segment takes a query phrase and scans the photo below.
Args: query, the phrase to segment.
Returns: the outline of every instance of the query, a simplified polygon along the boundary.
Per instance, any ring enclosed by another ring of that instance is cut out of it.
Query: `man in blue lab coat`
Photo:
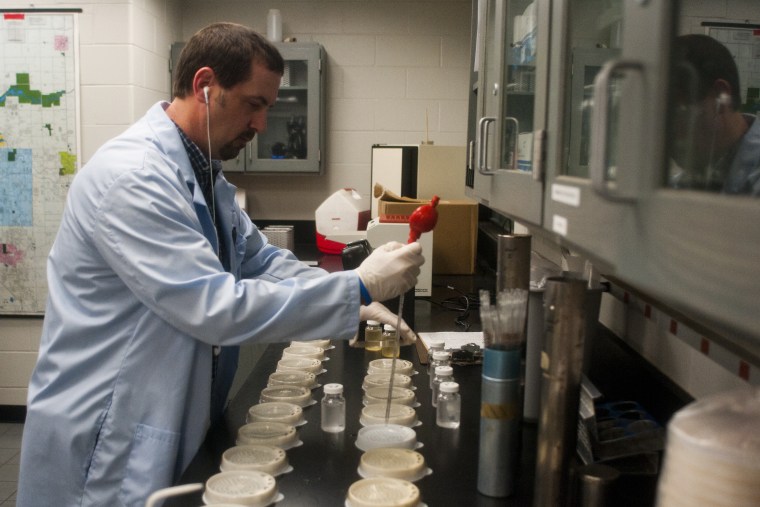
[[[256,32],[239,25],[218,22],[201,30],[190,39],[178,61],[172,103],[156,103],[138,123],[99,149],[73,180],[59,231],[47,261],[49,293],[38,360],[31,380],[21,454],[18,506],[142,506],[151,492],[174,484],[198,450],[211,423],[221,415],[236,364],[238,345],[247,342],[353,338],[362,318],[394,323],[396,318],[378,302],[394,297],[414,287],[423,259],[419,245],[386,244],[374,251],[357,269],[330,274],[299,262],[291,253],[271,245],[235,203],[235,188],[224,179],[218,160],[234,158],[257,133],[265,130],[268,109],[275,103],[284,64],[277,50]],[[404,336],[413,340],[413,332],[406,326]]]
[[[738,70],[735,61],[728,49],[714,38],[700,34],[691,34],[676,37],[673,54],[675,67],[673,87],[677,104],[681,104],[674,119],[675,134],[672,152],[680,168],[671,177],[671,185],[676,187],[699,188],[733,194],[760,196],[760,124],[754,115],[744,114],[739,110],[741,99]]]

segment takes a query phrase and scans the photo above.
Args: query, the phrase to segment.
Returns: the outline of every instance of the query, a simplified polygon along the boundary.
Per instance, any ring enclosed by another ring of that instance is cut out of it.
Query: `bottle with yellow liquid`
[[[382,345],[382,333],[383,331],[380,322],[372,320],[368,320],[366,324],[364,337],[365,345],[365,350],[374,352],[381,351]]]
[[[383,357],[389,358],[398,357],[399,353],[399,349],[397,340],[395,327],[389,324],[385,324],[383,328],[382,339],[382,348],[381,353]]]

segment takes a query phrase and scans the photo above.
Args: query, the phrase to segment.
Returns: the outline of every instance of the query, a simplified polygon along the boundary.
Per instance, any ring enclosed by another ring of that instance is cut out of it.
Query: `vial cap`
[[[375,320],[367,320],[366,323],[368,325],[375,326],[379,326],[380,324],[380,322]]]
[[[433,354],[433,359],[436,360],[440,360],[449,359],[451,355],[449,352],[445,351],[435,351]]]
[[[446,393],[455,393],[459,391],[459,384],[456,382],[442,382],[440,385],[440,391]]]
[[[437,366],[435,369],[435,374],[441,376],[449,376],[453,375],[453,367],[449,366]]]
[[[324,393],[327,394],[340,394],[343,392],[343,388],[342,384],[334,383],[329,383],[324,386]]]
[[[443,339],[437,338],[431,338],[426,341],[428,342],[427,343],[429,348],[442,348],[445,346],[445,342]]]
[[[389,324],[385,324],[383,328],[386,331],[395,331],[395,327],[393,325]]]

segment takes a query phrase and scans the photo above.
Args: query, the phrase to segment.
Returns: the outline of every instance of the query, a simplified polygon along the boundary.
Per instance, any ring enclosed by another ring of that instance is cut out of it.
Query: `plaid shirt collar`
[[[211,203],[211,181],[208,168],[208,160],[196,143],[189,139],[182,129],[175,123],[176,127],[187,153],[197,181],[200,186],[207,203]],[[221,170],[221,162],[217,160],[212,160],[211,163],[214,182]]]

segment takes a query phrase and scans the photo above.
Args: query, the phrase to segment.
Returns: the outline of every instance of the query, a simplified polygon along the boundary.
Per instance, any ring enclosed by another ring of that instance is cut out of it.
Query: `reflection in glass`
[[[619,55],[620,39],[623,24],[621,0],[573,0],[568,10],[570,17],[569,34],[570,60],[567,71],[569,84],[565,101],[567,109],[566,116],[566,136],[567,156],[564,168],[565,175],[589,178],[589,167],[591,127],[593,103],[594,79],[605,63]],[[617,88],[615,78],[611,82],[609,112],[610,123],[608,127],[608,179],[615,179],[613,174],[617,125]]]
[[[501,155],[500,168],[517,169],[528,172],[532,171],[533,121],[535,94],[535,75],[537,27],[536,5],[534,1],[518,0],[511,0],[507,7],[508,18],[506,28],[506,33],[509,49],[506,53],[506,60],[504,82],[506,83],[505,98],[502,104],[502,136],[500,150]]]
[[[669,135],[670,158],[667,185],[671,187],[756,196],[760,195],[760,122],[756,122],[756,115],[742,112],[742,91],[737,65],[729,49],[715,38],[702,34],[690,34],[677,37],[673,42],[670,98],[672,106]],[[756,94],[755,90],[748,90],[744,93],[746,97]]]

